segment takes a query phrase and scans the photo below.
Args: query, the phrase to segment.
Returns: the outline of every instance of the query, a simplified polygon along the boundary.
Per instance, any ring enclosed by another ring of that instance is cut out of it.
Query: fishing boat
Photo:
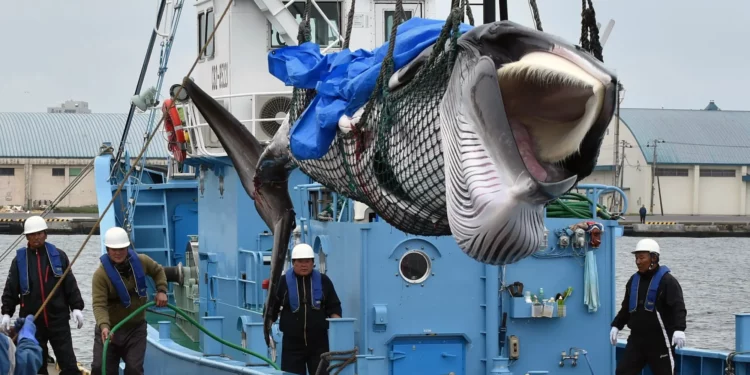
[[[297,169],[288,177],[297,225],[290,246],[302,242],[314,247],[316,268],[332,279],[343,304],[343,318],[329,319],[330,363],[339,366],[330,373],[341,375],[612,374],[625,343],[622,339],[615,347],[609,343],[610,324],[619,307],[615,281],[615,239],[624,232],[615,215],[602,215],[603,207],[596,204],[604,193],[620,194],[626,207],[626,195],[615,186],[579,185],[575,189],[589,206],[568,214],[547,209],[545,239],[536,254],[501,268],[467,258],[450,236],[412,236],[396,229],[363,204],[333,192]],[[123,151],[129,135],[129,120],[120,139],[102,145],[94,166],[101,233],[116,225],[127,229],[135,250],[156,260],[169,270],[169,308],[148,307],[148,342],[145,363],[146,374],[281,374],[281,334],[274,324],[275,351],[268,348],[264,338],[263,311],[274,237],[241,184],[236,168],[213,131],[180,88],[163,80],[185,0],[162,0],[130,110],[130,119],[138,107],[150,113],[150,136],[170,136],[166,168],[146,164],[142,155],[150,150],[148,137],[139,156]],[[356,0],[356,11],[349,13],[354,1],[200,0],[193,3],[198,17],[182,22],[197,22],[197,61],[188,76],[241,121],[262,144],[270,141],[289,111],[293,91],[268,72],[268,52],[297,42],[298,31],[306,6],[310,8],[310,35],[323,53],[342,50],[344,30],[351,26],[351,49],[373,49],[389,40],[397,4],[386,0]],[[736,315],[736,352],[729,353],[689,348],[677,349],[676,367],[681,374],[715,374],[746,373],[749,357],[742,353],[750,348],[750,315]],[[436,18],[445,12],[434,0],[404,0],[404,17]],[[151,90],[142,90],[147,66],[157,38],[163,38],[157,85]],[[484,23],[495,21],[495,3],[484,3]],[[176,101],[175,111],[167,110],[164,130],[159,129],[166,102]],[[507,3],[499,1],[500,19],[507,20]],[[593,225],[601,230],[594,235],[581,228]],[[563,297],[552,303],[540,302],[558,294]],[[153,299],[154,287],[149,279],[149,298]],[[160,95],[169,86],[170,96]]]

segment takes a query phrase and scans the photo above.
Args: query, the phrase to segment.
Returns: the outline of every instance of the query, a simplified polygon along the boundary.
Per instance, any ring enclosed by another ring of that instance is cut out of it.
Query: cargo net
[[[454,0],[451,13],[434,46],[429,58],[408,83],[390,92],[387,82],[393,73],[393,52],[397,27],[403,19],[403,7],[401,1],[397,2],[388,50],[373,91],[358,122],[347,133],[339,130],[326,154],[317,160],[294,160],[300,169],[319,183],[339,194],[366,204],[388,223],[405,232],[418,235],[450,235],[445,206],[445,186],[440,131],[439,106],[447,87],[457,54],[458,29],[465,12],[473,26],[473,16],[466,0],[462,0],[461,6]],[[289,120],[292,125],[300,116],[316,94],[314,90],[294,88]],[[350,29],[347,29],[345,48],[348,44]],[[353,12],[353,6],[349,13],[350,19]]]

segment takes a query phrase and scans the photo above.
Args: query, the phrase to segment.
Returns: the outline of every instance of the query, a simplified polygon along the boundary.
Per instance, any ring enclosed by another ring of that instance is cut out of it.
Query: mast
[[[160,25],[166,4],[167,0],[161,0],[161,2],[158,10],[156,24],[151,34],[148,47],[144,59],[134,95],[139,95],[149,63],[157,34],[157,31]],[[121,140],[114,159],[113,159],[117,164],[124,150],[125,144],[135,111],[135,104],[131,103],[129,111]]]

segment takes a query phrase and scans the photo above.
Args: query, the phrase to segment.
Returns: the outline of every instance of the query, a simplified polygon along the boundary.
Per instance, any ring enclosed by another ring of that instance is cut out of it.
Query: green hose
[[[224,340],[216,336],[201,325],[179,308],[170,304],[165,305],[174,311],[209,336],[225,345],[242,352],[256,357],[267,363],[276,370],[280,370],[280,368],[271,360],[259,354],[231,343]],[[114,334],[120,327],[145,309],[156,304],[152,300],[134,311],[111,329],[110,336]],[[104,342],[102,356],[102,375],[106,375],[107,355],[108,346],[110,341],[110,337],[107,337],[106,341]]]
[[[547,212],[546,216],[552,218],[572,218],[591,219],[591,208],[594,202],[584,195],[570,192],[551,202],[547,206]],[[607,220],[611,220],[617,217],[608,211],[605,206],[597,203],[597,217]]]

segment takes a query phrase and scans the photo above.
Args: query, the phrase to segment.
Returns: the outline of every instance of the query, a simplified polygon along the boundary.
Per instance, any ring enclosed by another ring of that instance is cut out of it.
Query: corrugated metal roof
[[[0,113],[0,157],[59,158],[92,158],[96,156],[102,143],[110,141],[115,149],[118,147],[128,114],[116,114],[94,113],[89,114],[43,113],[11,113]],[[140,152],[144,142],[143,135],[147,129],[149,113],[135,113],[125,147],[132,157],[136,157]],[[152,140],[145,157],[150,158],[162,158],[168,155],[162,127]],[[157,115],[154,126],[161,120]]]
[[[655,138],[665,141],[657,145],[657,163],[682,164],[712,164],[735,165],[750,165],[750,111],[650,109],[632,109],[621,108],[620,113],[621,119],[633,134],[648,163],[653,161],[653,148],[647,147]]]

